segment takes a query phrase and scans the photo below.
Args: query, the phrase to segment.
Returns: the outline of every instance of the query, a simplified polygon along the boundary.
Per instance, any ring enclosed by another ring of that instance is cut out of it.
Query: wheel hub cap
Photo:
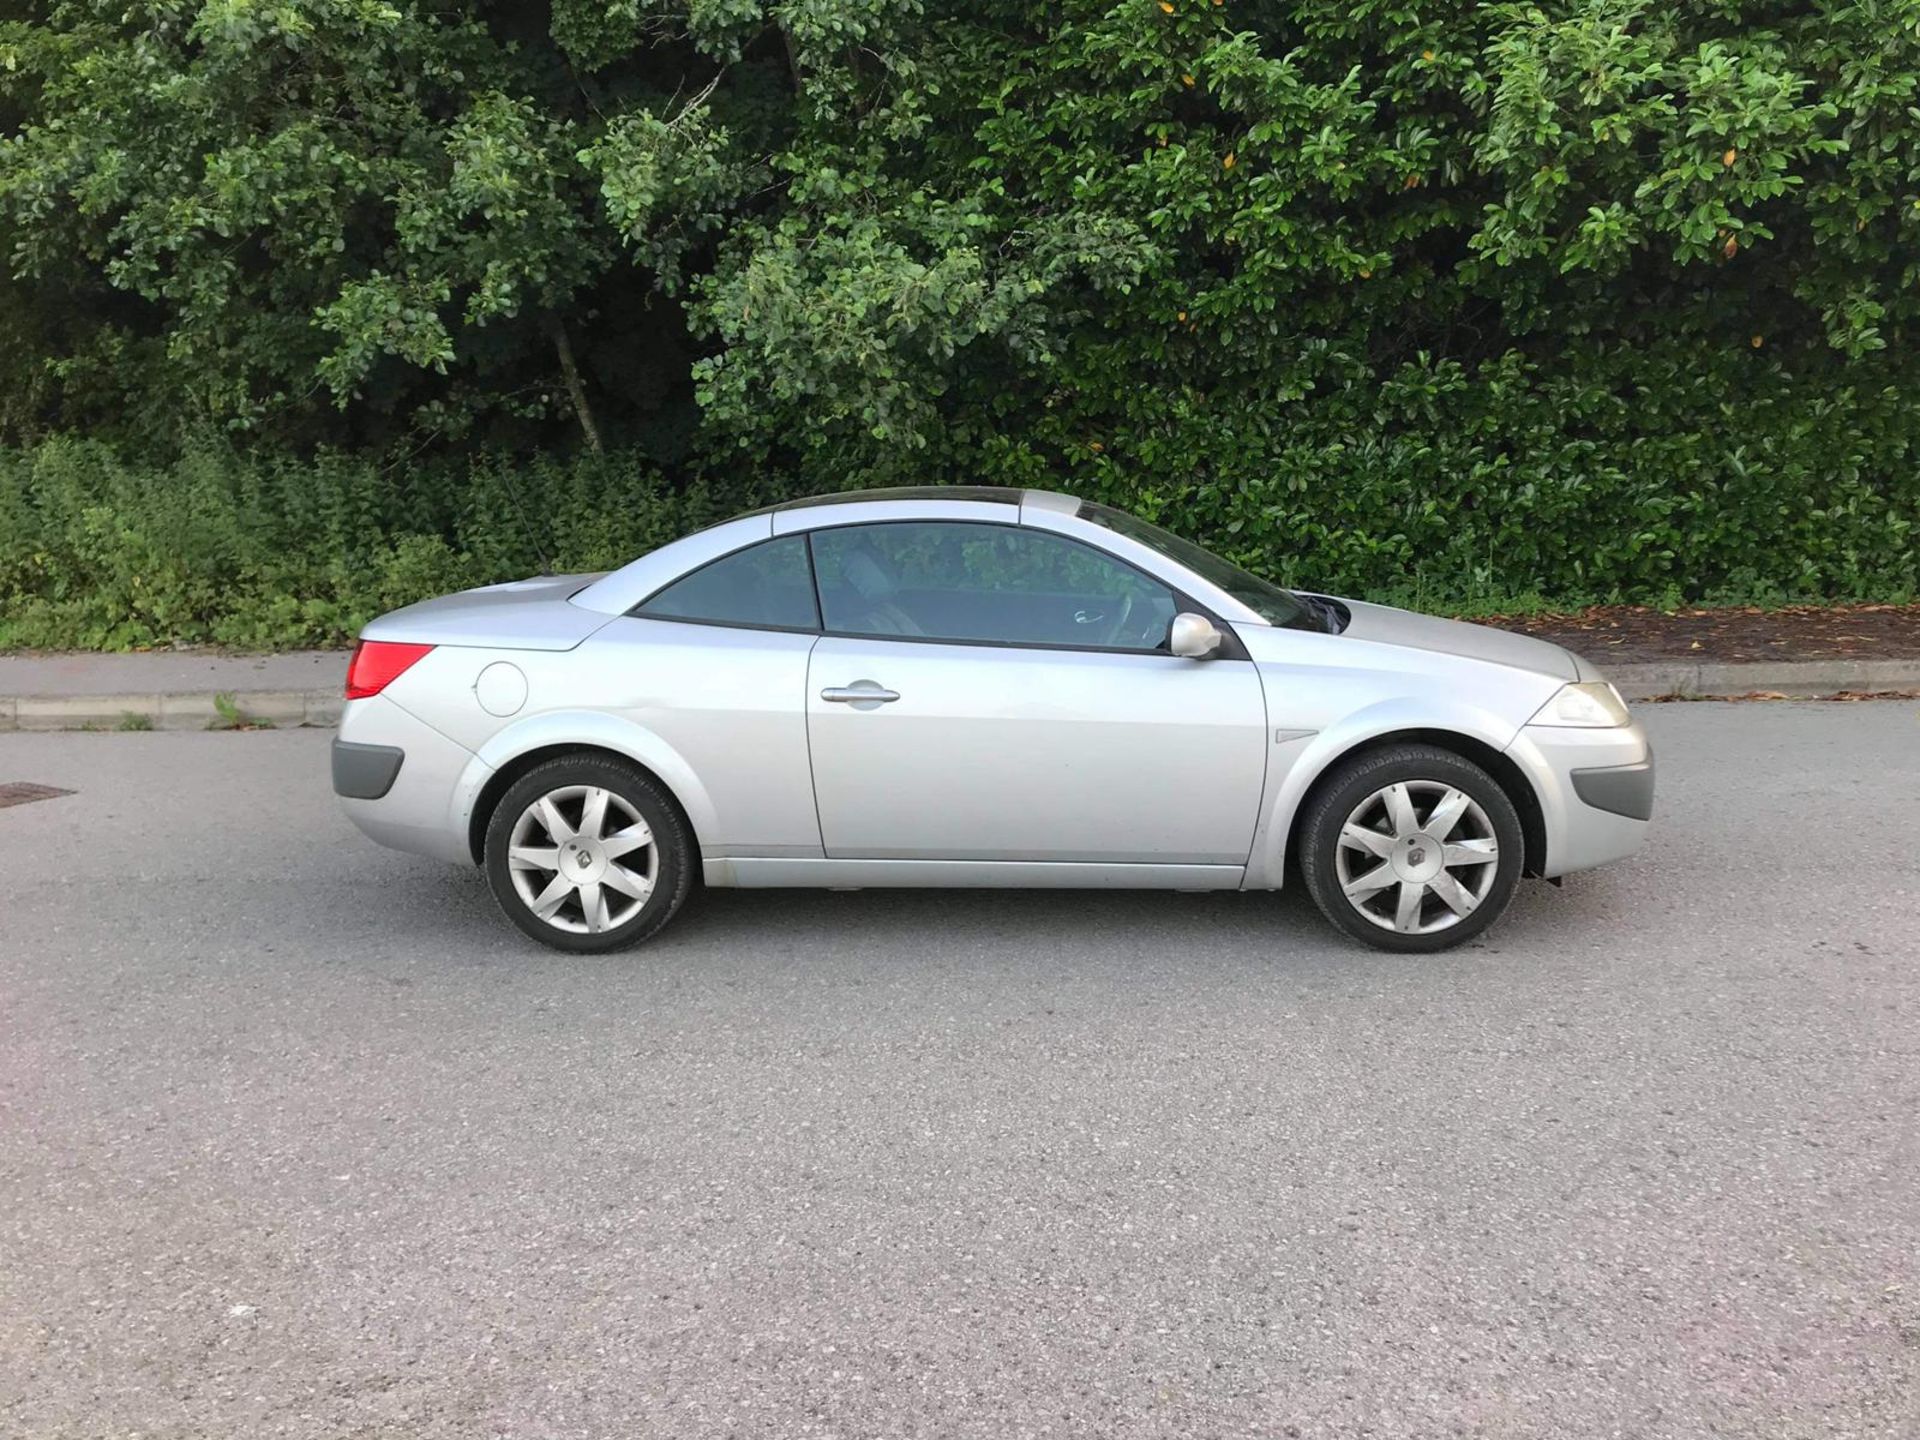
[[[607,863],[601,847],[595,842],[578,839],[564,842],[559,848],[559,870],[573,884],[592,883],[598,881],[604,872]]]
[[[1443,843],[1424,833],[1417,833],[1395,842],[1393,853],[1389,858],[1399,881],[1420,884],[1428,883],[1444,869]]]

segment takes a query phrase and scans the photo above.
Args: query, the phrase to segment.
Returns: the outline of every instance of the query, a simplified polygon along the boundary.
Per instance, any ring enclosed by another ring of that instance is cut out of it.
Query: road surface
[[[1434,959],[1392,958],[1343,943],[1300,896],[778,892],[700,896],[654,948],[610,959],[570,960],[533,948],[496,914],[478,875],[376,850],[336,814],[322,733],[0,735],[0,777],[74,788],[75,796],[0,810],[0,1433],[10,1437],[560,1437],[1241,1436],[1913,1436],[1920,1433],[1920,707],[1886,704],[1650,706],[1661,771],[1656,838],[1628,865],[1523,891],[1507,921],[1470,949]]]

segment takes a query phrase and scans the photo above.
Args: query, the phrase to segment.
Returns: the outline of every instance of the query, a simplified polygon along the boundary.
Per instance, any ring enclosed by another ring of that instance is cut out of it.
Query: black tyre
[[[1459,755],[1434,746],[1408,743],[1366,753],[1338,766],[1310,797],[1300,830],[1299,862],[1306,886],[1324,915],[1347,934],[1379,949],[1430,954],[1463,943],[1491,925],[1507,907],[1524,865],[1524,832],[1511,798],[1485,770]]]
[[[494,896],[509,918],[528,935],[557,949],[577,953],[605,952],[648,940],[672,918],[688,895],[695,861],[690,835],[676,808],[655,783],[635,767],[607,756],[583,754],[553,758],[534,766],[504,793],[489,819],[484,842],[485,870]]]

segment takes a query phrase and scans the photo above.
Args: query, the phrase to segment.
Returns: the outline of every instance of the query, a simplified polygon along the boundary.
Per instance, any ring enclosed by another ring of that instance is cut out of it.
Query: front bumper
[[[1631,856],[1644,841],[1653,806],[1655,768],[1652,750],[1642,726],[1635,721],[1623,727],[1590,729],[1537,725],[1525,726],[1506,753],[1529,778],[1540,801],[1545,843],[1545,856],[1535,858],[1533,868],[1548,879]]]

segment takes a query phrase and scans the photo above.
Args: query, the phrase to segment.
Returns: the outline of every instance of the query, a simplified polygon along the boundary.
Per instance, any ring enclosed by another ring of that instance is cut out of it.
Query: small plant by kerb
[[[250,715],[238,704],[233,694],[221,691],[212,698],[218,718],[207,725],[209,730],[253,730],[274,728],[273,723]]]

